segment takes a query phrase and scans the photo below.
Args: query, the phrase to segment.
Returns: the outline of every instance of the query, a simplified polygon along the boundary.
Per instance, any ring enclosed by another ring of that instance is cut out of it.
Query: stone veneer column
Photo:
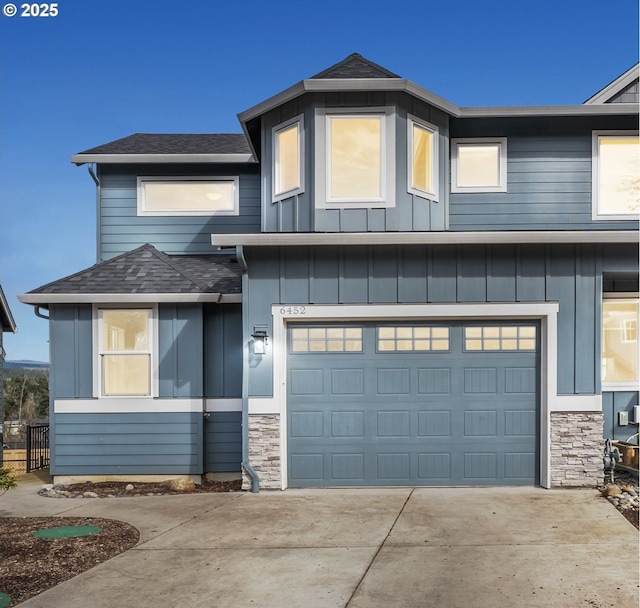
[[[280,415],[274,414],[272,415],[249,415],[249,462],[259,477],[261,489],[281,489],[280,431]],[[251,478],[243,469],[243,478],[242,489],[251,490]]]
[[[551,412],[551,487],[593,487],[602,482],[603,478],[603,414],[599,412]]]

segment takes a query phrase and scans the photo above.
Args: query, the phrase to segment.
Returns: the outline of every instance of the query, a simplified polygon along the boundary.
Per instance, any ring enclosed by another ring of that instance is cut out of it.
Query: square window
[[[139,216],[198,216],[221,215],[239,215],[239,177],[147,177],[139,176],[138,181],[138,194],[137,207]]]
[[[377,108],[320,108],[316,110],[315,131],[315,206],[321,208],[366,208],[393,207],[395,203],[395,109],[391,107]]]
[[[455,193],[468,192],[507,192],[507,138],[481,138],[459,139],[454,138],[451,142],[451,191]]]
[[[273,162],[273,202],[302,193],[304,189],[303,153],[304,149],[304,124],[303,115],[299,115],[293,119],[276,126],[272,130]]]
[[[636,219],[640,208],[640,178],[639,174],[640,158],[640,144],[637,132],[605,132],[597,131],[593,133],[592,154],[592,219]]]
[[[438,172],[438,137],[439,131],[436,126],[421,120],[414,116],[409,115],[408,125],[409,129],[408,134],[408,191],[421,197],[437,201],[439,197]]]

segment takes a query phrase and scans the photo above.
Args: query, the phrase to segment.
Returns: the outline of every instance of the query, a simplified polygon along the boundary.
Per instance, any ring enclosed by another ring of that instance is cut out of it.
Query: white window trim
[[[507,192],[507,137],[495,137],[487,138],[484,137],[480,138],[451,138],[451,193],[472,193],[495,192]],[[458,148],[460,144],[498,144],[499,148],[499,184],[495,186],[458,186],[459,171],[458,156]]]
[[[239,176],[138,176],[137,181],[137,212],[138,216],[172,217],[179,216],[235,216],[239,215]],[[231,210],[209,210],[205,211],[195,210],[191,211],[178,209],[161,211],[149,210],[145,209],[145,184],[155,182],[196,182],[232,182],[234,186],[234,208]]]
[[[303,193],[305,188],[305,146],[304,123],[304,115],[301,114],[293,118],[284,122],[280,123],[272,128],[272,162],[273,166],[272,175],[272,202],[277,202],[284,199]],[[298,123],[298,149],[299,153],[298,162],[298,186],[289,190],[278,192],[276,190],[278,167],[278,154],[277,133]]]
[[[640,369],[637,370],[638,380],[634,382],[609,382],[601,381],[601,392],[631,391],[640,391]],[[605,292],[602,294],[603,300],[640,300],[640,293],[626,292]],[[600,344],[604,344],[604,323],[601,321],[601,330],[602,335]],[[638,366],[640,367],[640,340],[637,344],[639,351],[637,357]],[[600,357],[602,357],[603,352],[603,347],[601,347]],[[639,315],[640,313],[640,304],[639,306]]]
[[[384,107],[323,108],[315,109],[315,208],[329,209],[388,208],[395,207],[396,203],[395,179],[396,171],[396,146],[395,107],[382,106]],[[330,160],[329,135],[330,117],[335,115],[356,117],[373,116],[382,116],[381,185],[382,198],[373,199],[328,199],[330,176],[329,172]]]
[[[155,304],[142,306],[124,303],[118,304],[108,304],[92,305],[92,339],[93,395],[95,399],[113,400],[118,399],[148,400],[159,396],[158,343],[159,330],[158,315],[158,308]],[[151,395],[119,396],[107,396],[102,394],[102,367],[101,363],[102,345],[102,319],[101,310],[130,310],[133,309],[143,309],[149,311],[149,329],[150,375]]]
[[[619,214],[600,212],[599,207],[598,193],[599,189],[599,141],[601,137],[622,136],[638,136],[640,132],[632,130],[596,130],[592,132],[592,162],[591,166],[592,172],[592,220],[596,221],[619,220],[637,220],[639,215],[635,213]]]
[[[433,201],[438,201],[440,188],[439,181],[439,127],[408,113],[407,128],[407,188],[408,192]],[[433,191],[426,191],[413,186],[413,128],[414,124],[427,131],[433,135],[432,162],[432,179]]]

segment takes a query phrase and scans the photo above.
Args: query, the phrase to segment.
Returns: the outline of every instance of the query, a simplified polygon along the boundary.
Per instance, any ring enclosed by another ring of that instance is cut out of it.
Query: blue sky
[[[184,133],[241,132],[236,114],[356,52],[461,106],[579,104],[638,61],[638,1],[626,0],[606,4],[599,0],[460,0],[456,2],[348,0],[309,2],[285,0],[232,2],[213,0],[59,0],[57,17],[20,17],[21,4],[15,17],[0,16],[0,279],[20,332],[4,336],[8,359],[48,360],[48,323],[34,316],[32,307],[18,303],[17,295],[95,264],[95,189],[85,168],[70,164],[70,155],[136,132]]]

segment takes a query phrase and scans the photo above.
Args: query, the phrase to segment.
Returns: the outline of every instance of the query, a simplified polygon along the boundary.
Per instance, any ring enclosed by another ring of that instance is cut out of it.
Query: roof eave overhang
[[[201,293],[192,294],[178,293],[139,294],[123,293],[112,293],[90,294],[85,293],[35,294],[30,293],[17,296],[21,303],[45,307],[51,304],[142,304],[165,303],[235,303],[243,301],[241,294]]]
[[[621,104],[593,105],[551,106],[517,106],[495,107],[465,107],[460,109],[460,113],[456,118],[484,118],[497,117],[501,118],[516,117],[545,117],[594,116],[629,115],[638,114],[640,108],[639,104],[629,103],[619,103]]]
[[[581,243],[638,243],[639,231],[631,230],[594,230],[592,231],[508,231],[462,232],[360,233],[271,233],[249,234],[211,234],[211,242],[214,247],[221,248],[239,246],[286,246],[389,245],[485,244],[560,243],[576,244]]]
[[[614,96],[622,91],[640,77],[640,64],[636,64],[628,70],[594,95],[585,101],[584,104],[592,105],[593,104],[604,104]]]
[[[80,165],[88,163],[111,164],[173,164],[200,163],[207,164],[211,163],[220,164],[249,164],[257,162],[253,155],[249,153],[241,154],[76,154],[71,157],[71,162]]]
[[[17,332],[17,327],[4,293],[0,286],[0,331],[15,333]]]

